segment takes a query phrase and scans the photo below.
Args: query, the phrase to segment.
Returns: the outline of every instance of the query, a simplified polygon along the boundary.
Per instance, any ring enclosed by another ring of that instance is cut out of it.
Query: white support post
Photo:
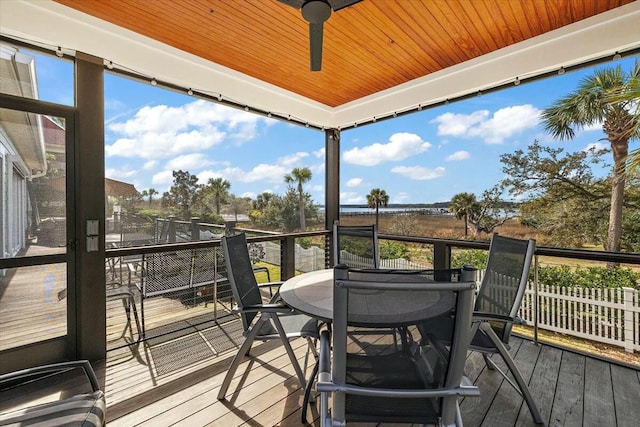
[[[633,293],[634,295],[633,288],[623,287],[624,303],[624,347],[626,352],[633,353],[634,343],[635,338],[634,335],[633,321],[634,317],[633,306]]]

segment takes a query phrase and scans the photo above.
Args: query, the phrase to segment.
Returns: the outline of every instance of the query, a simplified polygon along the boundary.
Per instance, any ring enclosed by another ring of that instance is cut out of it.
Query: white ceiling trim
[[[2,34],[82,52],[103,58],[145,76],[215,96],[222,94],[225,99],[267,112],[292,117],[319,127],[344,127],[415,108],[419,105],[428,105],[501,85],[518,77],[522,80],[562,67],[567,67],[640,46],[640,2],[635,2],[427,76],[358,100],[333,108],[253,78],[48,0],[38,1],[0,1],[0,30]]]

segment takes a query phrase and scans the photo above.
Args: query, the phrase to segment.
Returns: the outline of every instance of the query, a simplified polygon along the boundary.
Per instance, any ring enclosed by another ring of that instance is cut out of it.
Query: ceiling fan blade
[[[361,1],[363,0],[328,0],[329,3],[334,12],[335,12],[341,9],[348,7]]]
[[[322,63],[323,37],[323,23],[313,24],[309,23],[309,28],[310,50],[310,55],[311,71],[320,71]]]
[[[280,2],[289,6],[293,7],[297,9],[300,9],[305,2],[305,0],[277,0]]]

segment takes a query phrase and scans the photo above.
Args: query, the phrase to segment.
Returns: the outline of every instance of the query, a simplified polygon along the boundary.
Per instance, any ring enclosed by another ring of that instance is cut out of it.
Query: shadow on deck
[[[238,371],[229,389],[232,394],[224,401],[218,401],[216,396],[230,360],[241,340],[240,322],[230,317],[220,327],[212,324],[186,334],[182,332],[129,349],[122,349],[110,353],[105,365],[99,366],[107,395],[109,426],[232,426],[237,425],[260,426],[299,426],[302,392],[283,348],[275,342],[258,344]],[[535,345],[527,340],[514,337],[511,350],[523,375],[529,382],[530,388],[547,425],[620,426],[636,426],[640,415],[640,371],[545,345]],[[468,398],[460,403],[465,426],[524,426],[535,425],[523,400],[498,373],[487,369],[480,354],[469,353],[465,372],[481,390],[480,398]],[[293,347],[302,363],[307,345],[303,340],[294,340]],[[319,426],[318,411],[315,403],[308,413],[308,423]]]

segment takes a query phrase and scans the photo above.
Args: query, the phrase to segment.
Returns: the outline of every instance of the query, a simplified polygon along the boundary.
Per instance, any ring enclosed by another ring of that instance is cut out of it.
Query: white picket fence
[[[538,328],[561,333],[611,345],[622,347],[629,352],[640,351],[640,291],[630,288],[616,288],[598,289],[574,287],[570,288],[555,286],[538,286]],[[323,269],[325,265],[325,254],[323,249],[315,246],[305,249],[296,244],[295,250],[296,270],[305,272]],[[533,327],[535,320],[535,297],[534,282],[529,282],[518,315]],[[430,268],[404,259],[382,259],[380,268],[406,269]],[[280,245],[272,242],[264,242],[265,262],[280,265]],[[342,252],[341,259],[349,259],[350,266],[361,262],[364,267],[372,265],[369,259]],[[482,271],[477,279],[481,281]]]
[[[640,351],[640,292],[632,288],[608,288],[602,289],[574,287],[570,288],[557,286],[539,286],[538,293],[538,328],[553,331],[586,339],[622,347],[629,352]],[[529,325],[533,325],[535,320],[535,295],[534,284],[530,281],[523,299],[519,314]]]

